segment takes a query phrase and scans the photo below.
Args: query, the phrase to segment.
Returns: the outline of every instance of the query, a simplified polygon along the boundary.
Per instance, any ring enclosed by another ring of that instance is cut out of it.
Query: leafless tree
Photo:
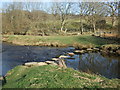
[[[107,15],[107,10],[109,9],[101,4],[103,3],[97,2],[91,2],[87,3],[89,5],[86,5],[88,9],[87,14],[86,12],[87,17],[87,21],[91,24],[92,24],[93,28],[93,33],[97,32],[96,31],[96,22],[102,18],[103,16]]]
[[[115,26],[115,22],[118,16],[118,7],[119,3],[117,2],[106,2],[108,3],[103,3],[103,5],[107,6],[105,7],[109,7],[109,8],[107,12],[109,13],[112,18],[112,26]]]
[[[72,3],[68,2],[61,2],[57,3],[54,3],[54,5],[55,5],[53,9],[55,13],[55,14],[59,14],[61,22],[61,26],[60,31],[62,32],[66,32],[67,28],[66,30],[64,30],[66,22],[67,18],[68,20],[68,15],[70,14],[70,10]]]
[[[80,25],[80,30],[82,35],[83,33],[83,29],[84,29],[83,25],[83,21],[85,17],[85,16],[88,12],[87,3],[85,2],[79,2],[78,5],[79,9],[79,13]]]

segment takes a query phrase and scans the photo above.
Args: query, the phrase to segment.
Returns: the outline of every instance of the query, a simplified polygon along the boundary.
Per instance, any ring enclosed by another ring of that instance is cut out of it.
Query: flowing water
[[[23,46],[15,45],[7,43],[3,43],[2,46],[2,61],[1,59],[2,63],[2,75],[5,75],[7,72],[8,71],[18,65],[24,64],[26,62],[41,62],[49,60],[53,57],[56,57],[60,55],[64,54],[68,51],[72,51],[71,50],[70,48],[64,48],[48,47],[32,46]]]
[[[35,61],[35,62],[40,61],[52,60],[50,59],[54,57],[59,57],[57,56],[62,55],[68,52],[71,52],[75,49],[70,47],[66,48],[50,47],[31,46],[23,46],[15,45],[7,43],[3,43],[2,46],[2,52],[1,50],[0,54],[2,54],[2,60],[1,59],[0,62],[2,61],[2,71],[2,75],[5,75],[7,72],[8,71],[15,67],[15,66],[20,65],[26,62],[30,62]],[[84,71],[85,72],[98,74],[104,76],[108,78],[120,78],[120,57],[106,56],[104,56],[99,53],[84,53],[86,54],[79,55],[75,55],[71,58],[73,59],[65,59],[66,64],[67,66],[75,69],[80,71]]]

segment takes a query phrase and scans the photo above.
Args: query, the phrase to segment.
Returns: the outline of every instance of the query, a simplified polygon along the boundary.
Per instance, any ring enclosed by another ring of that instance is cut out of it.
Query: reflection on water
[[[120,65],[120,58],[109,57],[107,56],[103,56],[99,53],[84,53],[86,54],[72,56],[76,59],[66,59],[66,63],[68,67],[71,67],[77,70],[86,72],[90,73],[94,73],[99,74],[108,78],[120,78],[120,71],[119,73]]]

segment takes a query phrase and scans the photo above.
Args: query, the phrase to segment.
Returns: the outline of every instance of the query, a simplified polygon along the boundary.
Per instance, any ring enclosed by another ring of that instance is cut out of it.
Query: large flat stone
[[[74,56],[76,54],[72,53],[68,53],[69,56]]]
[[[24,64],[26,66],[33,66],[39,64],[36,62],[29,62]]]
[[[52,58],[53,61],[57,61],[61,59],[59,58]]]
[[[49,65],[47,63],[43,62],[38,62],[38,66]]]
[[[89,48],[88,47],[87,51],[93,51],[93,49]]]
[[[23,64],[26,66],[40,66],[47,65],[47,63],[43,62],[30,62]]]
[[[74,53],[81,54],[85,53],[85,50],[75,50]]]
[[[70,58],[70,56],[61,55],[61,56],[58,57],[60,58]]]

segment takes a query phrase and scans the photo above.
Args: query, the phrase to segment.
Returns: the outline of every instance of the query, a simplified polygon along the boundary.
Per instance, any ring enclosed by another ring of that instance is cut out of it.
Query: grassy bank
[[[3,35],[3,41],[9,42],[20,45],[35,45],[50,46],[58,46],[56,47],[63,46],[78,46],[82,45],[80,46],[84,45],[84,46],[86,45],[87,47],[98,46],[104,45],[107,44],[118,44],[115,40],[111,40],[98,37],[88,35],[74,36],[43,36],[45,37],[40,36],[36,36],[20,35]]]
[[[109,79],[99,76],[91,74],[88,74],[83,72],[79,72],[69,68],[64,69],[57,66],[46,65],[44,66],[34,66],[30,67],[22,66],[18,66],[13,69],[7,73],[7,78],[6,76],[7,83],[2,87],[5,88],[120,88],[120,80],[118,79]]]

